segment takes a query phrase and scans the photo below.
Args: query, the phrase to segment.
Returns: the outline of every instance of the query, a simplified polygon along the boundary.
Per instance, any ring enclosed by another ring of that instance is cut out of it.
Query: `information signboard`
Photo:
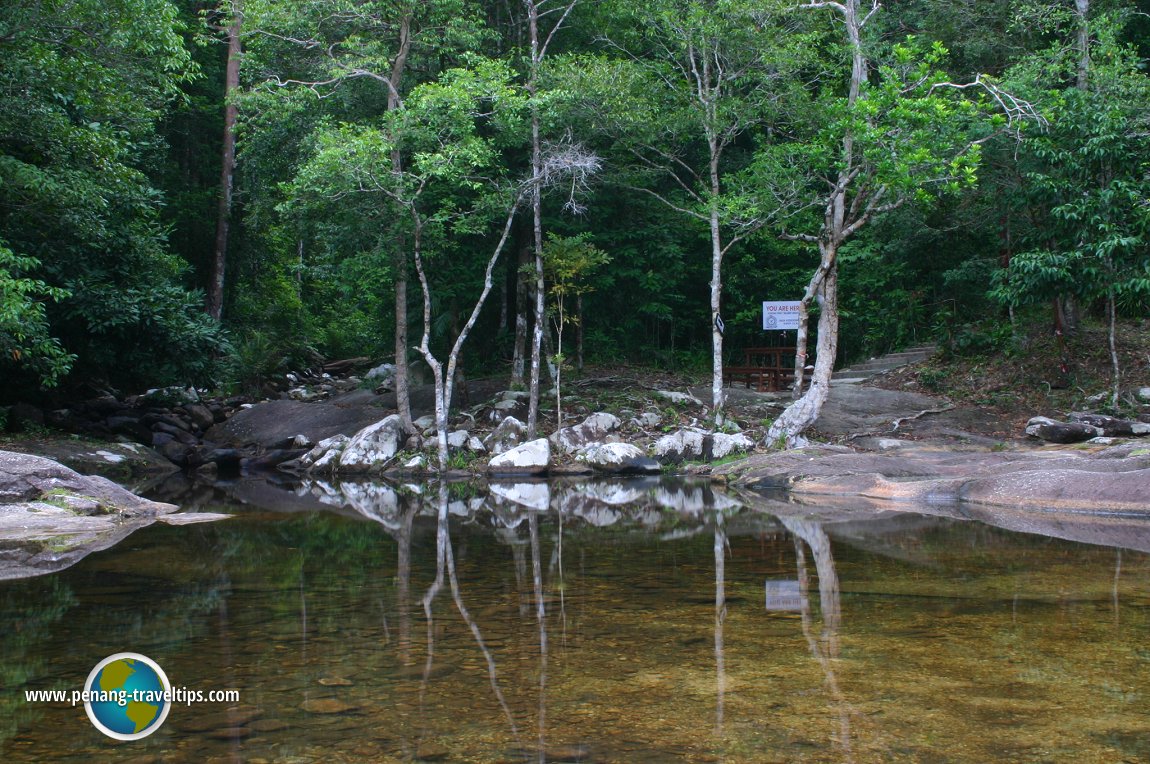
[[[763,301],[763,330],[797,330],[799,326],[800,311],[801,301]]]

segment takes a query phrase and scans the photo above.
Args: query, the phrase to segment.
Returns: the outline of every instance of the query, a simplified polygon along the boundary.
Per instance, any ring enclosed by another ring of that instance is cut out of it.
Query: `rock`
[[[176,511],[179,507],[145,500],[100,476],[84,476],[52,460],[28,454],[0,451],[0,545],[5,549],[0,558],[0,580],[38,575],[64,569],[90,553],[114,545],[138,528],[153,523],[157,516]]]
[[[546,439],[537,439],[513,448],[496,456],[490,460],[488,469],[489,473],[498,475],[505,474],[543,474],[547,472],[550,461],[550,442]]]
[[[435,427],[435,417],[432,415],[424,415],[413,421],[413,426],[420,431],[425,431]]]
[[[590,415],[579,425],[560,429],[550,437],[551,444],[562,453],[573,453],[593,443],[603,441],[609,433],[619,428],[621,421],[611,413],[599,412]]]
[[[315,444],[338,434],[349,436],[378,421],[383,411],[375,405],[346,406],[328,402],[310,403],[288,400],[278,400],[261,403],[239,411],[224,423],[213,425],[205,435],[206,439],[223,446],[239,447],[252,445],[264,448],[270,448],[302,434]]]
[[[427,461],[426,456],[422,454],[418,454],[404,463],[403,467],[405,470],[420,471],[426,469],[427,465]]]
[[[167,475],[179,469],[152,448],[135,443],[103,443],[98,446],[72,439],[54,439],[35,442],[34,447],[37,455],[48,458],[84,475],[100,475],[124,483]],[[9,450],[27,451],[32,445],[10,444]]]
[[[179,512],[161,516],[156,518],[161,522],[171,525],[186,525],[217,521],[227,519],[233,517],[234,515],[222,513],[202,512]]]
[[[500,422],[509,417],[526,416],[528,410],[528,406],[526,402],[512,398],[513,399],[504,399],[491,404],[491,408],[489,413],[489,417],[492,422]]]
[[[212,411],[206,406],[200,403],[187,404],[183,407],[195,428],[202,432],[207,430],[213,426],[215,422],[215,417]]]
[[[656,395],[675,404],[701,406],[703,405],[702,401],[690,394],[671,391],[655,391]]]
[[[381,471],[399,450],[401,441],[407,439],[398,415],[391,415],[365,428],[354,435],[347,443],[340,456],[338,472],[358,472]]]
[[[457,430],[448,433],[447,438],[448,448],[457,450],[465,447],[470,437],[470,433],[464,430]]]
[[[612,473],[641,474],[658,473],[662,470],[659,463],[649,457],[637,446],[626,443],[609,443],[605,444],[593,444],[579,453],[577,459],[588,464],[597,471]]]
[[[733,453],[743,453],[753,450],[754,444],[752,440],[742,433],[733,434],[721,433],[714,433],[711,437],[711,458],[716,459],[721,459]]]
[[[466,448],[470,451],[476,453],[483,453],[487,451],[482,441],[478,437],[470,436],[466,444]]]
[[[492,495],[525,507],[539,511],[546,511],[550,506],[550,488],[546,482],[530,483],[502,483],[494,482],[489,485]]]
[[[1036,422],[1032,419],[1026,428],[1026,434],[1052,443],[1065,444],[1082,442],[1091,438],[1103,435],[1103,429],[1091,425],[1077,422],[1065,423],[1046,421]]]
[[[30,426],[35,427],[45,425],[45,413],[36,407],[19,401],[8,409],[8,427],[19,432]]]
[[[346,713],[358,710],[360,706],[334,698],[321,698],[306,701],[300,706],[306,713],[323,715],[340,714]]]
[[[1137,392],[1137,397],[1141,402],[1146,403],[1150,403],[1150,387],[1141,387]]]
[[[395,381],[397,370],[395,364],[383,363],[367,371],[364,377],[365,380],[375,385],[378,391],[381,388],[386,391],[394,390],[395,386]]]
[[[148,405],[159,406],[177,406],[199,403],[199,396],[194,388],[182,388],[178,386],[165,387],[167,388],[150,389],[140,396],[140,401]]]
[[[710,451],[710,439],[707,433],[695,428],[686,428],[659,438],[653,446],[653,453],[658,460],[665,464],[676,464],[686,460],[697,460],[709,457]]]
[[[484,444],[491,453],[497,455],[505,452],[521,443],[526,434],[526,425],[514,417],[509,416],[502,420],[498,426],[483,440]]]
[[[662,418],[659,413],[651,412],[645,412],[631,420],[636,427],[643,428],[654,428],[659,426],[662,422]]]
[[[1079,412],[1073,412],[1068,417],[1069,421],[1090,425],[1101,429],[1104,437],[1121,437],[1133,435],[1135,422],[1105,415]]]

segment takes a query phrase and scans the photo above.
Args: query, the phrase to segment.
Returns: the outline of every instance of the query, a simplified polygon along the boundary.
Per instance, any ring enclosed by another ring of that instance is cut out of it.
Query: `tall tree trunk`
[[[828,263],[819,289],[820,305],[816,358],[810,386],[802,396],[785,409],[768,430],[767,441],[769,445],[782,444],[789,448],[794,446],[800,433],[816,421],[828,396],[831,378],[837,353],[839,314],[837,298],[837,246],[828,245],[822,248],[822,263]]]
[[[217,217],[217,227],[214,252],[207,295],[207,313],[218,322],[222,316],[226,267],[236,159],[236,141],[235,130],[239,110],[234,98],[239,86],[239,70],[242,53],[241,33],[242,23],[242,0],[232,0],[232,22],[228,34],[228,54],[225,78],[225,106],[220,188]]]
[[[576,310],[577,314],[576,325],[576,372],[581,375],[584,369],[584,354],[583,297],[580,293],[576,298]]]
[[[532,309],[533,301],[529,298],[532,292],[528,266],[532,263],[531,257],[532,247],[531,242],[524,238],[519,249],[517,267],[515,277],[516,288],[515,293],[516,302],[515,333],[511,382],[513,387],[520,388],[525,384],[527,368],[528,342],[529,327],[528,316]]]
[[[408,359],[408,349],[409,333],[407,296],[408,274],[406,244],[405,238],[401,236],[396,239],[393,260],[395,308],[395,350],[397,411],[404,431],[410,433],[414,431],[410,399],[410,377]],[[401,21],[399,44],[388,81],[387,111],[391,112],[401,108],[400,89],[411,44],[411,15],[407,14]],[[402,154],[396,149],[391,155],[393,171],[398,175],[403,171]]]
[[[527,0],[531,54],[531,69],[527,89],[533,101],[531,129],[532,143],[532,220],[535,286],[534,321],[532,335],[527,436],[530,440],[536,437],[540,402],[541,349],[545,324],[545,288],[543,263],[541,206],[542,153],[538,107],[534,100],[537,94],[537,81],[541,55],[538,24],[539,10],[537,0]]]
[[[1089,38],[1089,0],[1075,0],[1076,14],[1078,23],[1077,36],[1077,46],[1079,57],[1077,69],[1077,76],[1076,87],[1080,90],[1087,90],[1091,66]]]
[[[718,160],[720,153],[716,140],[712,135],[709,139],[710,151],[711,206],[709,223],[712,255],[710,293],[712,352],[712,400],[714,425],[719,428],[723,423],[724,396],[723,379],[723,333],[720,327],[722,286],[721,268],[723,255],[718,204],[718,196],[720,192]]]

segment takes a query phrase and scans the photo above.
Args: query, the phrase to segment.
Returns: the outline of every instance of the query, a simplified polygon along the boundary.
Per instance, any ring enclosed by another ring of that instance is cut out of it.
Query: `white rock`
[[[343,450],[339,463],[341,472],[361,472],[381,470],[399,451],[401,440],[406,440],[400,419],[396,413],[361,430],[352,437]]]
[[[520,444],[526,433],[526,425],[517,419],[509,416],[503,419],[500,423],[484,440],[484,444],[490,452],[497,455],[503,453]]]
[[[576,458],[599,471],[637,473],[659,473],[661,469],[658,463],[645,455],[641,449],[634,445],[626,443],[607,443],[605,444],[594,444],[581,451]]]
[[[658,413],[652,412],[645,412],[632,420],[632,423],[641,428],[653,428],[658,426],[662,423],[662,418]]]
[[[447,438],[447,442],[450,449],[461,449],[466,445],[471,435],[466,430],[457,430],[448,433]]]
[[[303,434],[297,434],[292,440],[292,446],[295,448],[305,448],[313,445],[309,437]]]
[[[404,469],[415,470],[421,470],[425,468],[427,463],[426,458],[423,454],[418,454],[404,463]]]
[[[547,471],[550,461],[550,443],[544,438],[525,443],[496,456],[489,463],[489,472],[498,473],[541,474]]]
[[[379,380],[381,381],[396,377],[397,370],[395,364],[383,363],[378,366],[373,368],[366,372],[364,378],[368,380]]]
[[[715,433],[712,437],[712,459],[721,459],[732,453],[744,453],[753,449],[754,445],[753,441],[742,433],[735,434]]]
[[[671,391],[656,391],[656,395],[676,404],[682,404],[702,406],[704,404],[699,399],[689,394]]]
[[[477,453],[482,453],[486,451],[486,448],[481,440],[475,436],[471,436],[467,441],[466,446],[468,450]]]
[[[432,415],[424,415],[413,421],[413,426],[419,430],[426,430],[435,426],[435,417]]]
[[[1150,435],[1150,424],[1138,422],[1136,422],[1131,425],[1132,434],[1136,436],[1141,436]]]
[[[550,437],[552,445],[563,453],[573,453],[592,443],[601,441],[612,431],[618,429],[621,423],[617,416],[603,412],[597,412],[589,416],[579,425],[560,429]]]
[[[707,433],[698,429],[683,429],[676,432],[663,436],[656,441],[653,447],[653,452],[656,458],[662,461],[676,462],[686,459],[698,459],[702,457],[705,437]]]
[[[1141,387],[1137,392],[1137,396],[1139,400],[1145,403],[1150,403],[1150,387]]]

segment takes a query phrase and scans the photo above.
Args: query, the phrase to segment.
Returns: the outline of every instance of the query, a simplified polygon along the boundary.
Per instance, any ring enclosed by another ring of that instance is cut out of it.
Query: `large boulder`
[[[527,430],[526,425],[514,417],[508,416],[502,420],[498,426],[484,439],[483,444],[492,454],[499,455],[519,445],[525,437]]]
[[[730,434],[724,433],[714,433],[711,437],[711,455],[713,459],[721,459],[731,454],[738,453],[745,453],[754,449],[754,443],[750,438],[741,433]]]
[[[1045,417],[1035,417],[1028,421],[1026,429],[1026,434],[1051,443],[1066,444],[1082,442],[1104,434],[1102,428],[1079,422],[1058,422]]]
[[[382,471],[397,454],[406,438],[399,415],[393,414],[357,432],[342,449],[337,470],[342,473],[361,473]]]
[[[277,400],[260,403],[238,412],[224,423],[215,425],[207,432],[205,439],[223,446],[274,448],[292,440],[298,435],[304,435],[310,442],[317,443],[338,434],[350,436],[378,421],[383,412],[379,406],[364,404],[354,405],[328,402],[308,403],[290,400]]]
[[[175,511],[179,507],[143,499],[100,476],[84,476],[47,458],[0,450],[0,579],[19,578],[57,571],[69,566],[90,553],[113,545],[138,528],[153,522],[158,516]]]
[[[601,442],[612,432],[620,427],[621,423],[617,416],[603,412],[599,412],[590,415],[580,424],[560,429],[550,437],[551,445],[562,453],[574,453],[593,443]]]
[[[1099,428],[1103,431],[1104,436],[1111,437],[1144,436],[1150,433],[1150,425],[1143,423],[1100,414],[1075,412],[1068,417],[1070,421],[1089,425]]]
[[[489,473],[497,475],[547,474],[550,462],[550,445],[548,440],[544,438],[525,443],[496,456],[490,460],[488,468]]]
[[[685,428],[659,438],[652,447],[656,459],[665,464],[676,464],[686,460],[697,460],[709,458],[710,454],[711,440],[709,434],[702,430],[695,428]]]
[[[626,474],[639,474],[658,473],[661,469],[659,463],[649,457],[637,446],[626,443],[609,443],[605,444],[593,444],[579,453],[576,459],[586,463],[599,472]]]

